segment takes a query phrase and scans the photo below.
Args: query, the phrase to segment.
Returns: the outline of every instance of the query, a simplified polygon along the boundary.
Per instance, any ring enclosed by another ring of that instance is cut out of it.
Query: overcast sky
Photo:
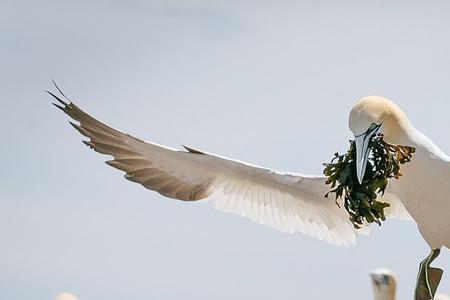
[[[347,126],[348,111],[358,98],[373,94],[389,97],[402,107],[414,124],[449,154],[450,64],[450,5],[444,1],[353,1],[102,1],[18,1],[0,0],[0,135],[2,139],[0,150],[0,299],[51,299],[61,291],[70,291],[82,299],[194,299],[198,300],[221,299],[372,299],[368,272],[375,267],[392,268],[399,278],[398,299],[411,299],[418,264],[429,252],[413,222],[388,221],[379,228],[375,227],[371,236],[360,238],[356,247],[340,248],[300,234],[290,235],[273,230],[240,217],[215,211],[207,204],[172,201],[123,179],[122,174],[102,163],[109,158],[89,150],[80,142],[81,136],[68,125],[66,116],[50,105],[51,100],[44,90],[52,88],[50,76],[54,78],[69,97],[84,109],[110,125],[144,139],[174,147],[183,143],[210,152],[281,170],[317,174],[336,151],[345,151],[352,136]],[[450,253],[445,249],[435,264],[447,269],[440,290],[450,293]]]

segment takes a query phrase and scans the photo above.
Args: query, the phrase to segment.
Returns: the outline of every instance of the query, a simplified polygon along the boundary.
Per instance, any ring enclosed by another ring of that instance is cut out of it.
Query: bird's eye
[[[377,126],[377,124],[373,123],[369,126],[369,130],[371,131],[374,130]]]

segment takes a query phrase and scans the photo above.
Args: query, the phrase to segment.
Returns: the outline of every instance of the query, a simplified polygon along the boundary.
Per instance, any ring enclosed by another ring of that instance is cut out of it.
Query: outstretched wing
[[[186,151],[172,149],[152,143],[146,142],[116,130],[96,120],[84,112],[71,102],[66,102],[49,92],[61,105],[54,104],[73,119],[79,122],[80,125],[70,122],[72,126],[89,139],[85,144],[96,151],[114,157],[106,164],[126,172],[125,179],[139,183],[148,189],[156,191],[167,197],[187,201],[192,201],[209,198],[213,202],[215,208],[226,212],[230,212],[247,217],[252,220],[286,232],[301,232],[338,245],[346,245],[355,243],[356,233],[345,211],[336,206],[333,200],[323,197],[328,190],[324,177],[307,176],[278,172],[209,154],[186,147]]]

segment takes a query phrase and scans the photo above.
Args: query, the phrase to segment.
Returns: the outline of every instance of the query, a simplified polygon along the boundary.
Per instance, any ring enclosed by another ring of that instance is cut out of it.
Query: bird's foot
[[[440,253],[440,249],[435,249],[431,251],[428,257],[421,262],[419,266],[419,270],[415,289],[414,300],[430,300],[434,299],[434,296],[443,274],[443,270],[442,269],[430,267],[430,265],[434,260]]]

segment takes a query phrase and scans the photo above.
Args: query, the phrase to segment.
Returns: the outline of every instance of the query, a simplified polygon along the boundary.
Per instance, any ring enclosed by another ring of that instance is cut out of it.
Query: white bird
[[[385,269],[376,269],[370,273],[372,288],[374,296],[373,300],[395,300],[396,290],[396,281],[395,276],[391,270]]]
[[[373,300],[396,300],[396,288],[397,284],[396,281],[396,277],[392,271],[388,269],[379,268],[374,270],[370,273],[372,288],[374,296]],[[450,300],[450,297],[444,294],[436,294],[433,300]]]
[[[78,300],[78,298],[74,295],[70,293],[62,293],[58,295],[55,298],[55,300]]]
[[[391,191],[398,197],[416,222],[419,230],[425,240],[432,249],[438,249],[443,246],[450,247],[450,201],[447,197],[450,193],[450,185],[446,184],[446,179],[450,179],[450,157],[443,153],[430,139],[413,127],[403,112],[393,103],[385,98],[372,96],[364,98],[355,104],[351,111],[349,118],[349,126],[354,135],[357,149],[357,173],[360,180],[364,174],[368,153],[367,143],[370,138],[379,131],[383,133],[385,140],[391,143],[412,146],[416,148],[412,162],[403,166],[402,172],[403,176],[398,180],[390,182]]]
[[[450,297],[448,295],[440,294],[436,294],[434,300],[450,300]]]
[[[450,158],[421,132],[414,128],[406,116],[397,105],[385,98],[372,96],[362,99],[353,106],[349,118],[349,126],[355,137],[357,151],[356,170],[358,178],[361,182],[364,176],[368,154],[368,142],[370,138],[379,132],[383,133],[385,139],[390,143],[414,146],[416,150],[411,163],[405,165],[402,171],[403,175],[400,180],[391,182],[390,187],[392,193],[396,195],[416,222],[420,233],[431,248],[430,255],[421,262],[416,285],[415,294],[416,299],[433,299],[438,284],[442,276],[443,271],[439,269],[430,267],[431,262],[439,255],[442,246],[450,248],[450,201],[447,197],[450,193],[450,186],[446,182],[450,177]]]
[[[126,172],[125,178],[138,183],[167,197],[187,201],[210,199],[216,209],[237,214],[273,228],[288,232],[302,232],[333,244],[342,245],[354,244],[357,233],[364,232],[355,230],[349,219],[346,211],[340,208],[331,200],[324,197],[330,188],[325,185],[325,176],[313,176],[275,171],[185,147],[186,151],[173,149],[141,140],[116,130],[98,121],[82,111],[72,102],[66,102],[50,93],[62,105],[54,104],[80,124],[71,123],[80,133],[91,140],[83,142],[96,151],[114,157],[106,164]],[[431,140],[414,128],[405,115],[395,104],[385,98],[374,96],[369,96],[362,99],[355,104],[349,115],[349,127],[355,137],[357,152],[357,177],[362,182],[368,157],[368,140],[380,131],[389,143],[412,146],[416,148],[412,161],[404,166],[400,180],[391,180],[388,189],[381,200],[391,205],[387,210],[387,216],[392,218],[409,219],[411,215],[416,222],[420,232],[433,251],[421,265],[419,273],[426,270],[442,246],[450,247],[450,201],[446,198],[450,193],[450,185],[445,182],[450,179],[450,158],[441,151]],[[426,286],[431,290],[427,281]]]

